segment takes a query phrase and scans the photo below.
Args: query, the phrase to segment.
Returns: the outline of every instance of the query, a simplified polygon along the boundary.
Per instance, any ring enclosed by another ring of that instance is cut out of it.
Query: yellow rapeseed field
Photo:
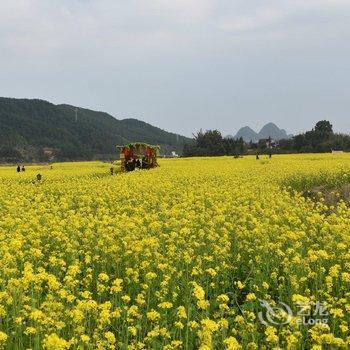
[[[350,175],[350,155],[294,155],[235,159],[230,157],[160,160],[160,168],[110,176],[110,165],[96,162],[54,164],[52,170],[47,166],[31,166],[23,173],[16,173],[15,167],[0,167],[0,347],[7,349],[241,349],[350,349],[350,211],[343,203],[329,209],[321,202],[313,202],[292,190],[320,184],[325,181],[330,184],[345,183]],[[299,324],[301,317],[299,307],[301,302],[312,308],[319,302],[327,303],[327,323]],[[280,308],[281,302],[291,307],[292,315],[285,323],[286,313],[279,311],[269,320],[268,309],[262,305],[262,301]],[[43,175],[42,182],[34,181],[37,172]]]

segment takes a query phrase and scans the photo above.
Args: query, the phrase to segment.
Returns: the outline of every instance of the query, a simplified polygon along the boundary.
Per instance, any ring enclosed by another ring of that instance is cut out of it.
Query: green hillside
[[[107,113],[78,108],[76,120],[76,108],[68,105],[57,105],[41,100],[16,99],[10,98],[0,98],[0,161],[4,162],[25,161],[45,161],[52,157],[56,160],[111,159],[116,157],[115,145],[139,141],[160,145],[163,154],[168,154],[173,151],[181,152],[185,143],[190,142],[188,138],[167,132],[144,122],[134,119],[118,120]]]

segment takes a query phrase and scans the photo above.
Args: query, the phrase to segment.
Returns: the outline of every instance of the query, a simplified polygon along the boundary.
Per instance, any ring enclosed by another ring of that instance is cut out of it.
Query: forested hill
[[[128,119],[118,120],[107,113],[78,108],[76,113],[76,108],[69,105],[57,105],[41,100],[16,99],[10,98],[0,98],[0,161],[4,162],[29,161],[43,161],[53,158],[57,160],[104,159],[116,157],[115,145],[138,141],[160,145],[164,155],[173,151],[181,152],[185,143],[190,142],[188,138],[168,132],[136,119]]]

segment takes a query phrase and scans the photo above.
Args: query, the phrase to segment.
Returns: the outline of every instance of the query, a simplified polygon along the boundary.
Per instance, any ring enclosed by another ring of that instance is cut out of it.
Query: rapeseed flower
[[[53,171],[42,166],[31,166],[19,177],[13,176],[13,169],[4,166],[0,170],[0,265],[1,269],[0,314],[0,347],[12,349],[21,344],[22,348],[66,349],[71,348],[112,349],[116,348],[145,349],[157,348],[172,349],[296,349],[301,346],[312,349],[331,348],[350,348],[349,328],[350,302],[350,210],[344,201],[329,207],[325,201],[313,201],[301,193],[306,186],[335,186],[350,179],[350,155],[306,155],[280,156],[256,161],[252,156],[234,160],[230,157],[161,160],[161,168],[109,177],[109,164],[96,162],[55,164]],[[257,300],[265,300],[278,308],[277,298],[291,307],[293,315],[289,324],[277,327],[261,324],[258,314],[265,311]],[[318,311],[328,324],[302,325],[297,314],[301,305],[310,314]],[[34,185],[31,180],[39,169],[46,181]],[[325,302],[329,307],[324,310],[315,308],[316,301]]]

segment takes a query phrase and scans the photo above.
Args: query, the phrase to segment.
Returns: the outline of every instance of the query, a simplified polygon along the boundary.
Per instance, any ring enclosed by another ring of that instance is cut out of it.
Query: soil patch
[[[345,201],[346,205],[350,207],[350,184],[348,183],[336,188],[330,188],[326,186],[317,186],[309,190],[303,191],[302,193],[304,197],[312,199],[314,201],[322,201],[328,206],[336,206],[341,201]]]

